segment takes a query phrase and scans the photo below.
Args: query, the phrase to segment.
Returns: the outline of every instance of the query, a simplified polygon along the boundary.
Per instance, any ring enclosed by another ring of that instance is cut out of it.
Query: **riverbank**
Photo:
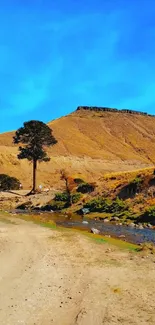
[[[54,229],[69,229],[81,231],[90,236],[94,239],[97,238],[101,241],[112,243],[119,247],[123,246],[127,248],[131,245],[133,249],[135,244],[135,249],[141,244],[149,243],[155,244],[155,231],[150,229],[134,229],[132,228],[109,223],[105,223],[101,221],[95,221],[91,219],[84,219],[77,215],[68,216],[63,214],[51,213],[45,213],[35,212],[37,213],[26,211],[25,212],[20,211],[11,213],[5,212],[1,213],[5,219],[12,217],[21,219],[27,221],[31,221],[42,226],[47,227]]]
[[[140,244],[146,242],[150,242],[155,243],[155,239],[154,210],[150,210],[148,215],[145,215],[143,210],[140,215],[133,215],[129,206],[129,202],[127,203],[117,198],[116,200],[104,199],[95,197],[92,201],[89,201],[87,196],[88,202],[94,202],[92,203],[86,203],[90,208],[83,209],[85,203],[82,201],[75,203],[73,205],[56,212],[51,209],[51,204],[53,204],[53,198],[57,196],[64,200],[62,194],[57,195],[56,189],[48,191],[44,191],[30,196],[25,195],[29,192],[23,190],[11,192],[1,192],[0,206],[3,210],[23,214],[27,213],[32,215],[37,214],[48,218],[55,221],[57,225],[67,227],[91,231],[93,227],[96,232],[106,236],[123,239],[122,240],[136,244]],[[108,212],[108,213],[99,211],[97,212],[91,212],[92,206],[97,208],[100,211],[99,206],[109,209],[116,209],[117,211],[112,213]],[[59,203],[58,202],[56,197],[55,204]],[[129,209],[124,211],[124,208],[128,208]],[[65,203],[62,200],[60,203]],[[119,208],[121,212],[118,212]]]

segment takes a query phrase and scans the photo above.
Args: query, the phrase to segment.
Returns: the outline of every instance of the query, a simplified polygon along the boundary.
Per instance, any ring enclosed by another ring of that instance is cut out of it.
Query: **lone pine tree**
[[[25,122],[23,127],[19,128],[16,132],[14,138],[13,136],[13,141],[15,144],[22,143],[23,145],[24,146],[19,146],[19,150],[18,159],[27,159],[33,163],[33,184],[32,189],[30,193],[35,193],[36,191],[36,178],[37,162],[48,162],[50,159],[47,154],[45,150],[46,145],[47,146],[52,146],[57,143],[57,141],[53,135],[52,133],[53,133],[52,129],[50,128],[44,123],[40,121],[34,120],[30,120],[32,121]]]

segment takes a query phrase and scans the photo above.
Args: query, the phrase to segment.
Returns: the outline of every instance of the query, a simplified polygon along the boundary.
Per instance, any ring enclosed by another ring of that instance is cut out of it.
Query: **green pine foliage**
[[[13,142],[16,144],[22,143],[23,145],[24,146],[19,146],[19,150],[18,159],[26,159],[33,162],[33,185],[32,192],[36,192],[36,178],[37,162],[46,162],[50,160],[45,150],[46,145],[47,146],[52,146],[57,143],[57,141],[54,136],[53,137],[52,130],[46,124],[40,121],[32,120],[31,121],[25,122],[23,127],[19,128],[16,132],[15,136],[13,138]]]

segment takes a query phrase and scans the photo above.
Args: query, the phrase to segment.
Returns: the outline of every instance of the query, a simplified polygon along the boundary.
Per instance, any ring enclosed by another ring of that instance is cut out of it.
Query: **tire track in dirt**
[[[0,325],[52,325],[119,325],[117,324],[151,325],[155,325],[155,290],[154,277],[155,279],[154,257],[146,258],[134,255],[130,261],[131,253],[120,251],[113,247],[107,250],[108,245],[98,245],[81,235],[71,231],[50,230],[18,219],[18,225],[0,223]]]

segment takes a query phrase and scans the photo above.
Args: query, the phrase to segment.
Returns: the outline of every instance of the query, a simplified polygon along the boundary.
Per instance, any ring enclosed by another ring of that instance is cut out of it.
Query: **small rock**
[[[88,208],[85,208],[81,209],[83,215],[90,213],[90,209]]]
[[[143,229],[145,228],[141,225],[139,225],[138,229]]]
[[[105,223],[110,221],[108,220],[110,219],[105,218],[104,221]]]
[[[128,227],[133,228],[135,227],[135,224],[134,223],[130,223],[128,226]]]
[[[88,221],[82,221],[82,224],[88,224]]]
[[[114,222],[115,221],[119,221],[119,218],[117,217],[113,217]]]
[[[97,229],[93,228],[91,228],[91,233],[95,234],[99,234],[101,232]]]

